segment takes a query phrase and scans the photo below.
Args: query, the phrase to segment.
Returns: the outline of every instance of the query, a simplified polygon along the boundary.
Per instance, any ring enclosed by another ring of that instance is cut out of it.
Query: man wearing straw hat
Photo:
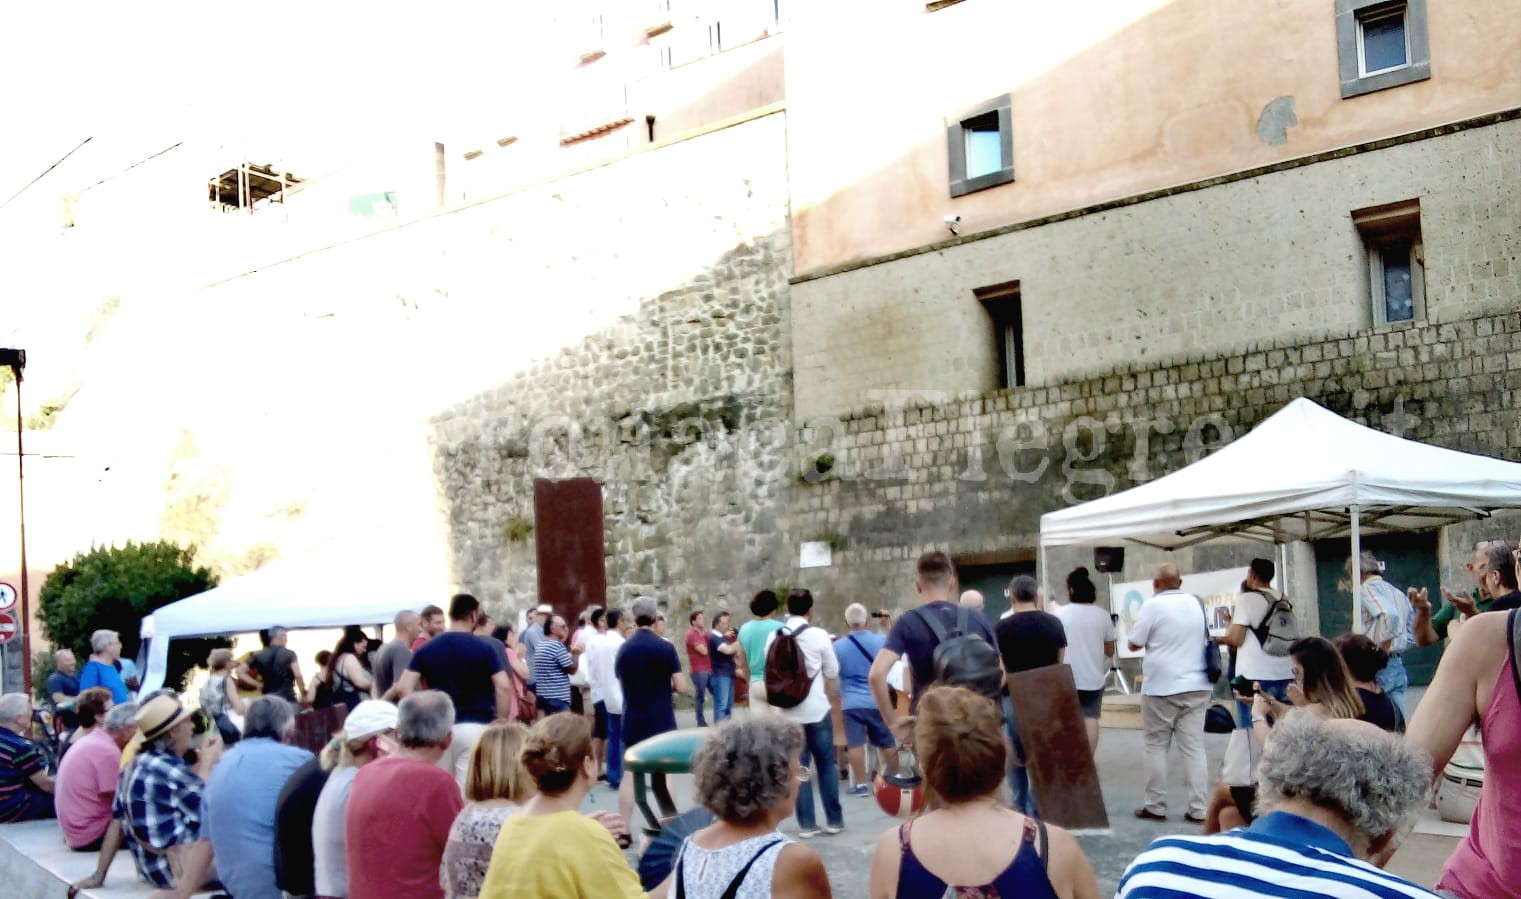
[[[194,741],[193,711],[172,694],[160,694],[142,703],[135,716],[142,745],[114,800],[113,815],[122,825],[123,836],[141,876],[156,886],[182,898],[202,889],[215,878],[212,845],[202,833],[202,802],[205,780],[221,755],[222,745],[214,730],[209,731],[193,768],[186,760]]]

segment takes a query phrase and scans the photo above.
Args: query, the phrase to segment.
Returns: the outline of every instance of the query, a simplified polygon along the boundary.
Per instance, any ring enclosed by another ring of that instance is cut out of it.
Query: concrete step
[[[1101,717],[1101,727],[1137,730],[1142,728],[1140,694],[1129,694],[1117,693],[1106,694],[1103,701]]]

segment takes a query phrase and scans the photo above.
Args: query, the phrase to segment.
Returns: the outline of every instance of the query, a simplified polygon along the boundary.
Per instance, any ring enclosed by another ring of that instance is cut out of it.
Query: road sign
[[[16,638],[19,634],[19,629],[15,616],[5,612],[0,612],[0,645],[7,644]]]
[[[18,598],[18,594],[14,587],[7,583],[0,582],[0,611],[9,609],[15,605]]]

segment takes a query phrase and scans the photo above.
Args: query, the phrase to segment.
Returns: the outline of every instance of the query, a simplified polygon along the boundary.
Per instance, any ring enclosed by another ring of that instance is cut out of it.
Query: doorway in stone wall
[[[1385,564],[1384,578],[1403,590],[1409,587],[1426,587],[1433,598],[1440,597],[1437,555],[1437,531],[1365,536],[1361,546]],[[1333,539],[1314,542],[1316,561],[1321,633],[1329,638],[1351,631],[1352,603],[1347,565],[1350,554],[1350,539]],[[1411,685],[1425,685],[1430,683],[1442,653],[1443,643],[1431,647],[1410,649],[1403,658]]]
[[[1019,574],[1036,575],[1035,549],[1023,548],[993,553],[971,554],[953,557],[958,573],[961,590],[974,589],[979,590],[985,598],[985,612],[989,620],[996,623],[1000,616],[1010,608],[1010,602],[1004,593],[1011,579]]]

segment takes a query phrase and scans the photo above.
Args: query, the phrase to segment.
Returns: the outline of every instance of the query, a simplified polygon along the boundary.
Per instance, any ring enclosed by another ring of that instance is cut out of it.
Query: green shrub
[[[121,547],[95,547],[50,572],[39,593],[39,617],[44,634],[54,647],[74,649],[82,664],[90,654],[90,635],[99,628],[119,632],[125,657],[137,658],[141,620],[156,609],[215,587],[217,578],[206,568],[194,564],[194,551],[167,542],[129,543]],[[225,639],[182,639],[171,643],[165,686],[180,690],[189,671],[204,662],[212,647],[230,645]]]

